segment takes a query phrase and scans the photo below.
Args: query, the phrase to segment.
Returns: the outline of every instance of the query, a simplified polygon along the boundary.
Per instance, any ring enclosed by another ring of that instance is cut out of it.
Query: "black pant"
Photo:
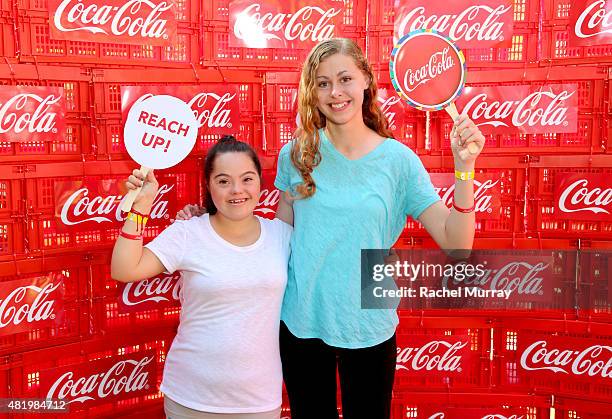
[[[396,364],[396,340],[395,335],[387,341],[372,347],[360,349],[347,349],[330,346],[319,339],[299,339],[291,333],[285,324],[281,321],[280,346],[284,380],[289,398],[292,419],[338,419],[336,392],[336,366],[338,370],[342,397],[342,410],[344,419],[390,419],[392,391]]]

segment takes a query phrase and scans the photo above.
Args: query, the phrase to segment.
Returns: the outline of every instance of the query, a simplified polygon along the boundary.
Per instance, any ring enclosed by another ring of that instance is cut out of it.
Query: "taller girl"
[[[386,120],[376,102],[377,86],[371,67],[358,46],[349,39],[331,39],[318,44],[310,53],[302,70],[299,91],[299,109],[300,127],[293,142],[284,146],[280,152],[275,186],[294,197],[283,196],[276,216],[294,224],[287,287],[283,303],[280,341],[284,380],[288,392],[293,419],[329,419],[338,417],[336,395],[336,367],[339,373],[344,419],[389,419],[396,356],[395,330],[399,320],[394,310],[365,310],[360,307],[360,250],[372,248],[391,248],[403,230],[408,215],[418,219],[442,249],[468,249],[472,247],[474,232],[473,172],[476,158],[484,146],[484,137],[471,121],[463,115],[454,125],[451,140],[457,178],[454,196],[454,209],[449,210],[441,201],[419,159],[410,149],[393,139]],[[473,141],[480,151],[471,155],[466,146]]]

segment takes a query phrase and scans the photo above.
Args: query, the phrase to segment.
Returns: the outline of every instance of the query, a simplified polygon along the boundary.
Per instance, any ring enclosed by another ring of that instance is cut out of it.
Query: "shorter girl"
[[[281,304],[286,284],[291,226],[277,219],[269,220],[255,216],[253,212],[260,194],[261,166],[255,152],[246,144],[227,135],[208,152],[204,169],[207,188],[205,206],[209,213],[188,220],[175,222],[143,248],[141,227],[145,223],[159,186],[152,171],[145,178],[138,169],[128,178],[127,187],[132,190],[142,186],[114,247],[111,270],[113,278],[122,282],[132,282],[157,275],[162,272],[183,271],[183,287],[180,296],[182,307],[178,331],[167,356],[161,389],[165,396],[165,410],[168,418],[279,419],[282,390],[282,372],[278,342]]]

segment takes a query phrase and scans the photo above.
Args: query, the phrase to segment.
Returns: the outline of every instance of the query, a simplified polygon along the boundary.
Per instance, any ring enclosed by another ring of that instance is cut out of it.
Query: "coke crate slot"
[[[391,28],[377,32],[370,32],[368,35],[368,48],[367,55],[370,62],[375,66],[384,66],[383,72],[388,73],[388,66],[392,51],[394,47],[394,31],[392,26]]]
[[[545,0],[544,3],[545,9],[543,19],[544,22],[548,24],[559,25],[567,25],[569,21],[572,4],[571,0]]]
[[[375,1],[368,2],[368,18],[369,30],[373,26],[393,26],[395,18],[395,0],[379,0]]]
[[[289,114],[297,112],[297,103],[298,87],[299,73],[291,73],[296,75],[296,83],[289,83],[275,84],[268,82],[266,85],[266,111],[272,113],[287,113]]]
[[[51,135],[49,140],[14,142],[10,142],[4,141],[0,142],[0,156],[6,161],[13,161],[18,162],[43,160],[47,161],[70,160],[82,160],[83,154],[91,154],[90,124],[84,119],[66,118],[65,123],[65,132],[64,137],[55,139]]]
[[[574,64],[573,59],[582,59],[589,62],[597,63],[609,56],[612,55],[612,44],[587,46],[572,46],[569,32],[572,28],[567,29],[563,28],[552,27],[542,31],[542,52],[543,57],[555,60],[561,60],[561,63],[568,64],[565,60],[570,59],[571,64]]]
[[[63,303],[63,309],[59,312],[55,313],[56,317],[51,324],[41,326],[27,331],[0,336],[0,355],[12,354],[54,346],[78,341],[89,334],[88,327],[89,315],[90,317],[88,303]]]
[[[481,67],[485,68],[494,67],[522,67],[527,63],[537,62],[537,30],[532,30],[515,30],[512,36],[511,46],[507,47],[469,48],[464,49],[466,63],[468,67]]]
[[[5,220],[0,220],[0,260],[12,260],[14,255],[24,254],[26,241],[24,236],[25,226],[23,222],[17,220],[19,219],[9,219]]]
[[[296,125],[295,116],[286,116],[281,118],[268,118],[265,128],[266,130],[266,139],[265,150],[268,152],[278,152],[283,146],[291,141],[294,137],[294,133],[296,129]]]
[[[529,232],[545,238],[553,238],[574,237],[598,239],[609,239],[612,232],[612,222],[588,220],[569,220],[560,218],[556,212],[557,206],[554,200],[554,188],[556,176],[563,173],[572,174],[601,174],[605,176],[612,176],[612,169],[608,167],[594,168],[580,168],[576,167],[556,168],[537,167],[529,169],[530,188],[531,192],[528,198],[529,212]]]
[[[21,181],[18,179],[3,179],[0,173],[0,220],[6,219],[10,218],[11,214],[23,210],[20,205],[21,199]]]
[[[16,56],[15,43],[15,34],[13,26],[14,22],[10,16],[6,17],[4,16],[4,12],[1,12],[0,17],[0,57],[11,57],[11,58]]]
[[[609,401],[612,396],[612,385],[603,383],[593,380],[586,380],[581,376],[574,376],[574,372],[569,371],[572,366],[573,358],[568,360],[569,356],[579,355],[580,351],[565,351],[556,350],[555,344],[548,341],[561,339],[576,342],[580,339],[596,339],[600,345],[612,345],[612,339],[610,335],[598,335],[594,333],[578,333],[555,331],[555,329],[541,330],[541,326],[545,324],[554,324],[543,320],[538,321],[538,327],[526,329],[511,325],[515,319],[508,319],[501,326],[497,334],[496,351],[493,362],[499,363],[496,367],[499,375],[499,390],[513,392],[552,392],[561,396],[583,397],[592,400]],[[547,352],[552,361],[556,355],[565,357],[563,362],[558,361],[555,365],[567,372],[564,376],[553,376],[546,374],[529,373],[521,366],[525,362],[537,362],[528,360],[518,349],[522,347],[525,351],[522,341],[529,342],[545,342],[540,347],[540,351],[547,351],[539,355],[540,362],[545,359],[544,356]]]
[[[58,63],[61,58],[62,64],[77,65],[89,63],[95,65],[102,64],[168,66],[187,65],[191,62],[197,62],[198,41],[196,31],[191,29],[179,27],[174,42],[168,46],[137,45],[59,40],[51,39],[48,18],[36,17],[25,15],[19,20],[19,32],[22,50],[22,58],[25,62],[29,56],[35,56],[38,62],[43,62],[51,64]]]

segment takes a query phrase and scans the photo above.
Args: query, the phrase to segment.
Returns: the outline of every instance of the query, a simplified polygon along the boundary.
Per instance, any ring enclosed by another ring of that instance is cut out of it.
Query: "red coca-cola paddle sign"
[[[413,31],[401,38],[392,51],[389,69],[392,83],[399,96],[412,106],[424,111],[437,111],[444,108],[454,121],[459,115],[454,103],[464,88],[466,76],[466,67],[464,55],[453,43],[450,39],[431,29],[422,29]],[[478,148],[476,144],[471,143],[468,150],[472,153],[478,152]]]
[[[124,129],[124,140],[127,152],[132,158],[141,165],[141,171],[146,175],[150,169],[164,169],[176,165],[186,157],[195,145],[199,124],[189,105],[180,99],[169,95],[157,95],[143,98],[133,104],[128,114]],[[130,210],[134,200],[141,188],[128,193],[122,204],[121,209],[126,212]]]

